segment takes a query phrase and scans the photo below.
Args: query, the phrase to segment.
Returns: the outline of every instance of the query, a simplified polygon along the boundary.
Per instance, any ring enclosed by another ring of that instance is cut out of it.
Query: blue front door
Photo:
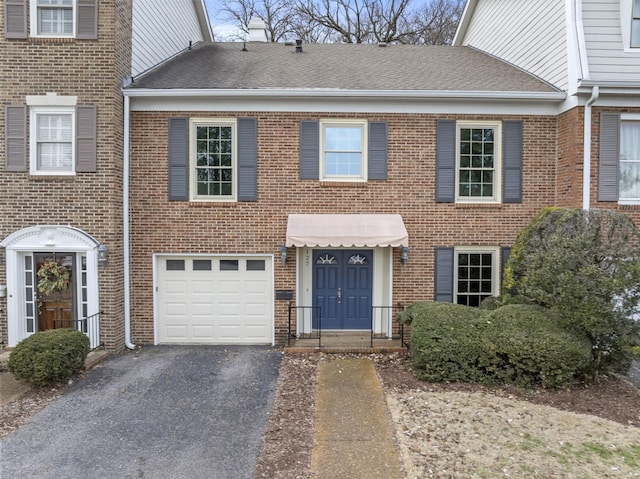
[[[314,314],[313,328],[317,328],[337,330],[341,329],[350,330],[371,329],[372,283],[372,266],[373,254],[372,250],[315,250],[313,256],[313,306],[321,307],[321,327]]]

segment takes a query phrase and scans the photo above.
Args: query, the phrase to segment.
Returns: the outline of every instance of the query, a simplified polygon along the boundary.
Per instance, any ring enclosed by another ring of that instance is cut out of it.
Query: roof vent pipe
[[[296,43],[295,52],[298,53],[302,53],[303,51],[302,44],[302,40],[300,39],[296,39]]]

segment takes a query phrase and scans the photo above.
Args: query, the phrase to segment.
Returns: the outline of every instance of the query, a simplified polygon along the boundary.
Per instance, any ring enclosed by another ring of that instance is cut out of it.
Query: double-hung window
[[[70,37],[74,36],[75,0],[32,0],[31,5],[32,31],[37,36],[45,36]]]
[[[625,203],[640,203],[640,115],[622,115],[620,121],[620,138],[619,153],[620,157],[619,184],[619,201]]]
[[[473,249],[461,248],[455,248],[454,267],[455,303],[475,307],[479,306],[483,299],[497,294],[499,278],[498,259],[498,249],[489,247],[478,247]]]
[[[321,137],[320,142],[321,146],[320,165],[321,179],[329,181],[367,181],[367,122],[350,120],[322,120],[320,131]]]
[[[192,183],[191,188],[193,200],[225,200],[232,201],[236,199],[237,170],[236,124],[234,120],[222,120],[192,119],[191,124],[191,141]]]
[[[631,37],[630,46],[633,48],[640,48],[640,0],[633,0],[632,14],[631,27],[631,32],[630,39]]]
[[[497,122],[457,122],[456,180],[456,202],[499,202],[501,197],[501,158],[500,154],[501,136],[501,124]]]
[[[52,174],[61,175],[74,174],[75,130],[75,107],[31,107],[30,114],[31,133],[30,138],[30,172],[34,175]]]

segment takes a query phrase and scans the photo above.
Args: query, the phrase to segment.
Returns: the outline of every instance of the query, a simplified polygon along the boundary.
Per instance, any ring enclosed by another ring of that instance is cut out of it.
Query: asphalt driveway
[[[282,354],[268,347],[173,346],[169,347],[150,347],[109,359],[88,373],[18,431],[4,438],[0,444],[0,478],[66,478],[184,478],[239,479],[252,477],[274,398],[277,377]]]

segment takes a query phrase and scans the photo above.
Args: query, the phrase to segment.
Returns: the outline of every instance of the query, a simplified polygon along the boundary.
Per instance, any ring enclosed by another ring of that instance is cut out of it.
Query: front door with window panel
[[[51,329],[75,327],[74,316],[74,307],[75,253],[33,253],[33,291],[35,302],[33,310],[38,331],[43,331]],[[43,275],[38,273],[48,262],[55,262],[68,270],[69,280],[65,287],[52,292],[42,291],[38,287]]]
[[[373,254],[372,250],[316,250],[313,256],[313,307],[320,307],[321,313],[321,325],[314,314],[314,329],[345,330],[371,329],[372,284],[373,270],[372,266]]]

